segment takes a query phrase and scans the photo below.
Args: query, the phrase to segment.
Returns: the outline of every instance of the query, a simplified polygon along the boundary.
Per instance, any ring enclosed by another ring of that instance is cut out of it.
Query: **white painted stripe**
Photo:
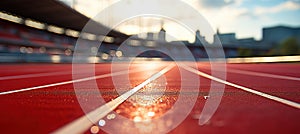
[[[267,73],[259,72],[251,71],[236,69],[227,69],[226,71],[228,72],[242,74],[256,76],[266,77],[279,79],[292,80],[296,81],[300,81],[300,78],[298,77],[287,76],[283,75],[279,75]],[[215,70],[218,71],[222,71],[220,70]]]
[[[200,71],[190,67],[183,65],[180,66],[189,71],[193,73],[197,74],[201,76],[215,81],[221,83],[234,87],[253,94],[269,99],[286,105],[289,106],[299,109],[300,109],[300,105],[299,103],[288,100],[282,98],[276,97],[278,96],[269,95],[269,94],[258,91],[239,85],[229,82],[225,80],[220,79],[212,76]]]
[[[83,133],[89,129],[92,125],[97,123],[98,121],[104,117],[109,113],[112,111],[127,99],[139,90],[154,80],[158,78],[167,72],[174,67],[174,64],[171,64],[162,70],[157,73],[153,75],[145,81],[132,89],[113,100],[103,105],[89,113],[64,126],[53,132],[53,133],[58,134],[80,133]]]
[[[227,58],[227,63],[261,63],[278,62],[296,62],[300,61],[300,56],[298,55],[296,56],[281,56],[265,57],[256,57],[240,58]]]
[[[296,77],[289,76],[279,75],[266,73],[258,72],[250,71],[235,69],[227,69],[228,72],[243,74],[256,76],[267,77],[271,78],[284,79],[289,80],[300,81],[300,78]]]
[[[41,73],[25,74],[21,75],[7,76],[3,76],[1,77],[0,75],[0,80],[5,80],[18,79],[29,78],[38,77],[49,76],[64,75],[68,74],[72,74],[72,72],[67,70],[65,71],[53,72]],[[79,73],[86,73],[90,71],[88,71],[82,71]],[[81,69],[83,70],[86,68]]]
[[[30,78],[37,77],[50,76],[63,75],[72,74],[72,71],[68,70],[64,70],[66,71],[47,72],[41,73],[34,73],[28,74],[18,75],[8,76],[4,76],[0,77],[0,80],[6,80],[17,79]],[[86,68],[83,68],[81,69],[85,71],[81,71],[80,73],[85,73],[89,72],[84,70]]]
[[[8,76],[4,76],[0,77],[0,80],[5,80],[18,79],[27,78],[38,77],[49,76],[62,75],[66,74],[70,74],[73,72],[68,72],[64,71],[62,72],[51,72],[43,73],[27,74],[22,75]]]
[[[125,71],[115,72],[116,73],[111,73],[95,76],[93,76],[85,78],[74,80],[73,80],[62,82],[50,84],[39,86],[26,88],[22,89],[6,91],[4,92],[0,92],[0,95],[5,95],[15,93],[28,91],[33,90],[45,88],[57,86],[69,84],[80,82],[88,81],[90,80],[104,78],[114,76],[126,74],[129,72],[126,69]],[[134,73],[143,71],[145,70],[132,70],[134,71],[130,71],[130,73]]]

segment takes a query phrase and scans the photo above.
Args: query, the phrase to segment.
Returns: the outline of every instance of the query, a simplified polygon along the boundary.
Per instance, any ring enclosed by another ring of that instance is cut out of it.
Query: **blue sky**
[[[253,37],[256,39],[261,39],[261,31],[263,27],[268,27],[280,25],[284,25],[296,27],[300,27],[300,0],[182,0],[196,9],[204,16],[215,30],[218,28],[222,33],[235,32],[237,37],[238,38],[242,38]],[[120,0],[77,0],[76,4],[75,9],[84,14],[90,17],[94,16],[103,9],[107,7],[113,3]],[[192,41],[194,37],[188,36],[179,30],[174,30],[173,24],[165,22],[165,26],[168,34],[168,30],[173,34],[178,34],[178,39],[183,40],[187,40]],[[127,24],[117,29],[128,34],[133,34],[140,30],[134,29],[138,27]],[[149,28],[143,28],[149,31],[156,31],[160,29],[160,23],[156,23],[153,27],[154,22],[152,25],[148,26]],[[180,12],[176,13],[184,20],[193,18],[193,16],[186,16]],[[123,14],[113,14],[109,16],[116,17]],[[208,40],[211,40],[211,37],[207,37]],[[123,9],[122,12],[126,12],[127,11]],[[131,0],[127,0],[129,4]],[[147,25],[143,25],[143,27],[147,27]],[[158,3],[162,1],[157,0]],[[170,5],[175,7],[177,5]],[[144,23],[152,24],[148,22]],[[114,21],[113,17],[111,20]],[[102,23],[106,24],[104,21]],[[178,33],[175,31],[179,31]]]
[[[212,18],[208,17],[211,16],[214,14],[223,14],[224,17],[220,17],[212,20],[214,27],[218,27],[221,32],[236,32],[238,38],[253,37],[257,39],[261,39],[261,31],[263,27],[268,27],[280,25],[295,26],[293,27],[300,26],[300,4],[299,0],[228,0],[222,5],[215,3],[218,1],[225,1],[223,0],[198,0],[200,6],[206,4],[209,6],[203,7],[207,11],[209,16],[207,16],[208,20]],[[210,14],[209,12],[214,12]],[[228,12],[230,14],[225,14]]]
[[[294,4],[295,5],[295,9],[283,9],[283,7],[280,11],[272,13],[268,13],[259,15],[256,16],[261,17],[266,17],[270,19],[271,20],[267,22],[263,22],[262,20],[261,24],[268,26],[277,25],[281,24],[285,25],[300,26],[300,0],[244,0],[240,7],[245,7],[249,9],[250,11],[254,11],[258,8],[256,7],[262,7],[271,9],[277,6],[282,5],[289,2]]]
[[[245,6],[251,8],[256,7],[254,6],[260,5],[266,7],[270,7],[275,6],[283,2],[288,1],[286,0],[244,0],[241,6]]]

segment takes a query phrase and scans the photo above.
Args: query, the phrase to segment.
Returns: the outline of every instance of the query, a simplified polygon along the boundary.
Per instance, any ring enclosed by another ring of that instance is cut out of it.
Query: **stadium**
[[[286,133],[295,133],[299,132],[300,106],[300,70],[300,24],[294,25],[273,25],[262,28],[262,39],[246,38],[236,38],[236,33],[204,29],[200,27],[191,32],[192,41],[186,39],[170,40],[170,38],[176,38],[169,27],[171,19],[161,20],[145,18],[151,21],[144,24],[155,24],[156,31],[144,31],[140,33],[128,34],[117,28],[113,28],[97,20],[99,16],[89,17],[70,5],[66,1],[48,0],[35,1],[31,0],[0,1],[0,100],[1,106],[0,133],[139,133],[168,133],[172,134],[191,133],[273,133],[277,134]],[[157,4],[162,6],[164,2],[142,0],[146,6]],[[289,2],[292,6],[296,13],[300,11],[300,5],[296,2]],[[141,15],[136,21],[139,26],[144,26]],[[113,19],[118,18],[107,8]],[[211,42],[206,34],[208,31],[212,36]],[[119,3],[131,3],[127,0],[124,0]],[[159,11],[165,11],[161,8],[152,8]],[[99,17],[102,21],[108,18]],[[123,22],[129,27],[129,22]]]

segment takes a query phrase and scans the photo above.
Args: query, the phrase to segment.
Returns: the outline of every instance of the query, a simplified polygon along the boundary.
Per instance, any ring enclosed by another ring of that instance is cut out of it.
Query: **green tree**
[[[247,57],[252,56],[252,50],[244,48],[239,48],[238,51],[239,57]]]
[[[279,45],[277,45],[270,50],[264,55],[262,56],[276,56],[280,55],[280,49]]]
[[[282,43],[281,42],[280,49],[280,55],[294,55],[299,54],[299,45],[296,38],[290,37],[292,38],[289,38]]]

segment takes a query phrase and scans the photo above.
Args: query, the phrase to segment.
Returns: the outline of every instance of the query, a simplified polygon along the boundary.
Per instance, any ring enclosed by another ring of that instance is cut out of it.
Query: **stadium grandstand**
[[[128,36],[122,33],[115,31],[110,31],[106,37],[103,32],[109,28],[94,21],[91,22],[89,18],[83,15],[71,8],[58,1],[50,0],[42,0],[38,2],[34,2],[33,0],[17,0],[15,1],[5,1],[1,2],[0,9],[0,51],[1,55],[0,62],[71,62],[75,44],[78,37],[81,36],[81,38],[86,39],[86,45],[89,50],[89,45],[103,40],[104,44],[117,44],[128,38]],[[99,29],[86,31],[89,33],[80,33],[87,22],[96,27],[99,27]],[[112,47],[107,46],[108,49]],[[100,29],[104,31],[99,30]]]
[[[113,57],[123,57],[122,60],[128,58],[130,59],[137,56],[133,53],[141,53],[137,57],[165,60],[172,60],[167,55],[157,51],[147,51],[142,53],[142,50],[150,49],[155,47],[164,50],[170,50],[170,52],[179,57],[184,57],[179,51],[186,46],[190,49],[193,55],[196,59],[208,57],[203,46],[197,46],[193,44],[187,44],[181,41],[175,42],[168,42],[165,40],[166,32],[163,27],[159,34],[161,38],[157,39],[146,39],[140,38],[134,35],[130,36],[114,30],[111,30],[107,27],[99,23],[76,11],[70,7],[59,1],[51,0],[42,0],[38,2],[34,2],[33,0],[17,0],[15,1],[3,1],[0,7],[0,62],[38,62],[61,63],[68,63],[72,62],[72,57],[78,38],[80,38],[80,47],[81,51],[87,51],[91,53],[97,53],[96,57],[91,56],[92,59],[98,59],[96,60],[89,60],[90,58],[85,59],[81,62],[94,62],[111,61]],[[123,42],[126,46],[124,51],[118,51],[119,47]],[[96,27],[96,29],[91,28],[81,32],[88,22],[90,27]],[[105,31],[111,31],[106,35]],[[213,45],[210,49],[216,49]]]

